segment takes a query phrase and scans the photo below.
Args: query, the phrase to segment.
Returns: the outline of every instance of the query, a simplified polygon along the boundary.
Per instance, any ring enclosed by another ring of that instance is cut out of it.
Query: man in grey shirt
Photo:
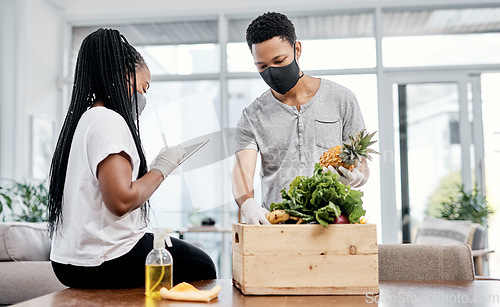
[[[258,98],[248,107],[244,109],[236,129],[236,160],[233,171],[233,194],[248,224],[269,224],[265,216],[272,202],[282,202],[280,189],[288,186],[297,175],[311,176],[315,165],[322,154],[330,148],[340,144],[354,134],[364,129],[364,122],[356,98],[351,91],[333,82],[308,76],[301,72],[297,62],[301,54],[301,43],[297,41],[294,26],[285,15],[277,13],[265,13],[254,20],[247,29],[246,39],[253,56],[256,67],[264,80],[271,88]],[[364,161],[351,172],[342,168],[340,180],[345,184],[357,187],[365,183],[369,175],[368,164]],[[253,182],[258,152],[261,156],[262,206],[253,198]],[[330,167],[327,171],[336,171]]]

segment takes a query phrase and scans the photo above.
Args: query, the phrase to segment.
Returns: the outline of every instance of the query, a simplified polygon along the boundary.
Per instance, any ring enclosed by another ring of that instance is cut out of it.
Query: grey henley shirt
[[[295,107],[286,105],[275,98],[270,90],[266,91],[249,106],[243,110],[242,115],[237,125],[236,134],[237,152],[243,149],[251,149],[259,151],[261,155],[262,206],[268,209],[272,202],[282,202],[280,190],[288,186],[295,177],[300,175],[311,176],[315,165],[323,153],[330,148],[338,145],[347,140],[349,135],[356,133],[365,128],[363,118],[357,101],[353,93],[344,87],[329,80],[321,79],[319,89],[312,99],[300,107],[300,111]]]

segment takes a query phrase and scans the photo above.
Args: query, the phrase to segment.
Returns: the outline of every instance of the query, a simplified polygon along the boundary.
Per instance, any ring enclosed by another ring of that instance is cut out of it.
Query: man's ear
[[[301,55],[301,49],[302,51],[301,43],[300,41],[296,41],[295,46],[296,58],[299,59]]]

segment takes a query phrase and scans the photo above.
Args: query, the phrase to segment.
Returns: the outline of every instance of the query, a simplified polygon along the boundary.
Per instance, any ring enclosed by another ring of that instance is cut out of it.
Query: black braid
[[[80,48],[76,65],[71,101],[55,150],[51,165],[49,179],[49,236],[51,237],[63,222],[62,217],[63,195],[70,149],[74,134],[78,123],[83,113],[91,107],[96,100],[102,100],[106,107],[120,114],[124,119],[132,134],[140,159],[138,177],[141,177],[148,172],[145,156],[140,137],[138,116],[133,118],[131,99],[129,95],[130,82],[136,89],[136,71],[146,67],[144,59],[127,41],[117,30],[109,29],[100,29],[85,37]],[[149,200],[141,208],[142,217],[145,223],[149,222],[148,215],[150,207]]]

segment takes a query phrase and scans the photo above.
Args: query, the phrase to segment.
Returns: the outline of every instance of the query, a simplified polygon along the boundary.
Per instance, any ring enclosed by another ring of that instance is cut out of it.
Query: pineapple
[[[377,141],[370,141],[376,132],[369,134],[364,129],[354,136],[349,136],[349,141],[344,143],[344,144],[333,147],[327,151],[320,157],[319,164],[323,167],[333,166],[338,172],[341,165],[348,170],[352,171],[357,161],[361,161],[362,157],[371,160],[371,153],[379,153],[374,150],[367,147],[369,147]]]

